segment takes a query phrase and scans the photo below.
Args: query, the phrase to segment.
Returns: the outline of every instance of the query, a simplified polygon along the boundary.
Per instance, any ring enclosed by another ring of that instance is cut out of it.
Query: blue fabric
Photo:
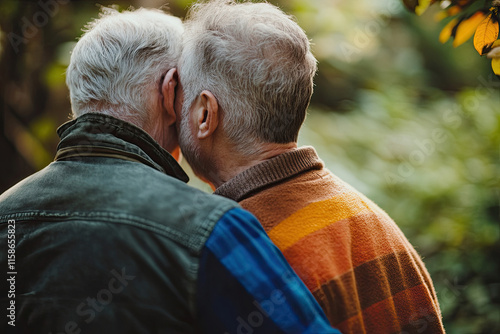
[[[198,313],[200,332],[215,333],[341,333],[331,327],[323,312],[311,294],[293,271],[280,252],[272,243],[256,218],[245,210],[237,208],[229,211],[220,219],[206,243],[201,256],[198,286]]]
[[[20,333],[50,333],[195,334],[197,306],[196,299],[198,271],[201,253],[215,225],[228,210],[238,206],[235,202],[194,189],[183,182],[185,174],[172,156],[158,145],[147,133],[131,124],[103,114],[86,114],[62,126],[58,132],[61,137],[57,161],[19,183],[0,195],[0,268],[8,268],[7,250],[11,239],[7,238],[14,220],[16,260],[14,271],[18,272],[15,284],[16,331]],[[9,301],[7,293],[0,295],[0,309],[6,314]],[[7,333],[12,328],[4,314],[0,333]],[[108,149],[119,149],[110,157],[92,156],[92,153],[109,153]],[[0,291],[7,287],[6,277],[2,276]],[[143,163],[128,161],[130,157]]]

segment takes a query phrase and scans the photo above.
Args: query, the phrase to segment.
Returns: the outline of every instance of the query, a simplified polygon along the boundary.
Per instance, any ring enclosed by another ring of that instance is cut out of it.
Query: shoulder
[[[135,225],[158,234],[168,235],[173,238],[180,235],[189,236],[188,244],[202,244],[223,214],[238,205],[233,201],[198,190],[175,178],[138,163],[120,161],[107,164],[98,164],[67,162],[53,163],[41,171],[27,178],[4,193],[0,199],[0,215],[4,217],[17,214],[40,215],[56,214],[61,217],[81,217],[88,220],[101,220],[111,222],[117,221],[121,224]]]

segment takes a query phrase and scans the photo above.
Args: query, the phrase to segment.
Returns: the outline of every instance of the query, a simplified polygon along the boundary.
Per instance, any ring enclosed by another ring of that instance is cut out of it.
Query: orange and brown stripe
[[[386,213],[371,201],[324,168],[314,149],[307,147],[280,155],[244,171],[217,189],[216,193],[236,200],[259,219],[272,240],[283,253],[285,257],[318,301],[332,324],[344,333],[444,333],[439,306],[431,279],[420,257],[399,228]]]

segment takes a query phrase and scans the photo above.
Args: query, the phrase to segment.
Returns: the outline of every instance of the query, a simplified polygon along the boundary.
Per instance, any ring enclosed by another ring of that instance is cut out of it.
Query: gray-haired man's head
[[[191,164],[203,169],[202,154],[197,146],[196,130],[189,123],[189,114],[196,100],[204,90],[210,91],[215,97],[220,109],[222,123],[219,128],[239,152],[251,155],[258,151],[260,143],[283,143],[296,142],[299,130],[305,118],[313,89],[313,78],[317,69],[316,60],[310,50],[310,43],[305,33],[293,19],[275,6],[267,3],[237,3],[233,1],[214,1],[196,3],[189,11],[185,25],[186,32],[183,42],[183,49],[179,64],[179,70],[184,96],[180,128],[180,142],[184,155]]]

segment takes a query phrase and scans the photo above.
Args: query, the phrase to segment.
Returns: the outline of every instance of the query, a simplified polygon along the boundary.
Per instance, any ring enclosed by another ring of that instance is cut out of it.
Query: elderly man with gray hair
[[[4,333],[251,333],[255,330],[266,333],[340,333],[331,327],[318,304],[269,239],[256,218],[232,201],[209,195],[186,185],[188,178],[175,159],[179,154],[175,125],[174,94],[177,82],[175,69],[180,52],[183,27],[180,20],[157,10],[118,11],[105,8],[100,18],[92,22],[73,50],[67,76],[74,119],[57,129],[61,138],[54,163],[19,183],[0,196],[0,267],[8,270],[8,288],[2,291],[1,305],[8,313],[3,322]]]
[[[180,83],[177,96],[177,110],[182,109],[178,125],[181,150],[197,175],[212,184],[216,194],[235,200],[257,217],[270,237],[319,302],[333,326],[345,333],[444,333],[438,301],[431,279],[420,257],[401,231],[388,215],[374,203],[327,170],[312,147],[297,148],[298,132],[304,120],[313,89],[313,78],[316,71],[316,61],[311,52],[308,38],[295,21],[273,5],[266,3],[240,3],[217,0],[199,3],[192,7],[185,22],[186,30],[183,49],[179,67]],[[213,289],[215,295],[223,290]]]

